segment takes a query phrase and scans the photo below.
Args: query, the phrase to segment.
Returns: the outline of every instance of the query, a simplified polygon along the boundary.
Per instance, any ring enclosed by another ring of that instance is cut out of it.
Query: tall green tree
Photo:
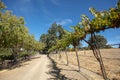
[[[57,41],[58,38],[58,40],[62,38],[63,34],[65,33],[64,30],[61,25],[57,25],[56,23],[53,23],[51,27],[49,29],[47,34],[42,34],[40,37],[40,41],[44,43],[45,43],[46,47],[45,48],[43,51],[46,53],[48,53],[48,51],[52,46],[56,45]]]
[[[42,44],[36,41],[34,37],[35,36],[30,35],[28,30],[25,26],[24,18],[22,17],[18,17],[14,15],[13,15],[11,11],[3,10],[5,7],[4,3],[0,1],[0,49],[2,48],[6,49],[10,49],[12,54],[14,58],[14,61],[17,62],[18,55],[21,48],[24,48],[26,50],[38,50],[38,49],[40,50],[44,48],[44,44]],[[41,45],[42,47],[39,46]]]

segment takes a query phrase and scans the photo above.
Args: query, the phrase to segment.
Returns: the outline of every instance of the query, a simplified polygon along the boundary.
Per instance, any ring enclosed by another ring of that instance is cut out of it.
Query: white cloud
[[[53,4],[59,6],[57,5],[61,5],[60,4],[59,0],[50,0]]]
[[[66,25],[73,22],[72,21],[71,19],[65,19],[59,22],[56,23],[62,25]]]

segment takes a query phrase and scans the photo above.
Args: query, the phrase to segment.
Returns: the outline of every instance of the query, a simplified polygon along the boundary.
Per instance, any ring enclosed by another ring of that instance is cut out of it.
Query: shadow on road
[[[50,60],[52,64],[48,65],[49,69],[50,67],[51,69],[52,70],[46,73],[49,74],[55,78],[50,78],[46,80],[68,80],[68,78],[61,74],[60,75],[61,70],[62,69],[60,69],[56,66],[56,62],[50,57],[48,55],[48,57]]]
[[[85,78],[85,80],[89,80],[87,75],[82,72],[74,69],[73,67],[71,67],[72,69],[60,68],[60,69],[68,72],[71,72],[72,71],[74,74],[75,72],[79,74]],[[78,80],[73,78],[73,77],[72,80]],[[67,65],[63,65],[68,67]],[[69,66],[70,67],[70,66]],[[71,79],[70,79],[71,80]]]

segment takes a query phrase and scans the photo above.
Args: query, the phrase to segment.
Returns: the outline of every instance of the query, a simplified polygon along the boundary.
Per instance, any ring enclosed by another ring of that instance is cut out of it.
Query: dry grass
[[[100,50],[101,52],[101,54],[103,58],[103,60],[105,67],[108,78],[112,80],[120,80],[120,49],[104,49]],[[101,72],[98,61],[97,61],[93,55],[92,51],[90,50],[86,50],[88,51],[79,51],[79,55],[80,65],[82,67],[98,74],[101,75]],[[75,52],[68,52],[69,64],[69,65],[73,65],[77,66],[77,64]],[[61,56],[61,62],[66,62],[66,57],[64,52],[61,52]],[[55,55],[53,55],[53,58],[56,60],[60,60],[60,59],[57,58],[59,58],[59,54]]]

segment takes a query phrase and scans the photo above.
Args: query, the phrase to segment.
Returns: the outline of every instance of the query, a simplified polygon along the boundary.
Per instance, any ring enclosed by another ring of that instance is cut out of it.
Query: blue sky
[[[93,17],[89,11],[89,7],[93,7],[97,9],[98,11],[107,10],[112,7],[115,7],[118,0],[3,0],[3,2],[7,5],[7,9],[10,10],[12,10],[13,14],[24,17],[25,19],[26,24],[24,24],[28,27],[31,34],[35,34],[34,35],[37,41],[38,40],[39,40],[40,35],[47,32],[47,31],[53,22],[57,22],[55,23],[63,25],[63,28],[69,30],[70,30],[70,26],[74,26],[75,25],[79,22],[81,21],[80,15],[85,14],[91,19],[93,18]],[[116,43],[120,43],[120,29],[109,29],[111,30],[107,30],[104,32],[99,33],[103,35],[108,39],[108,44]]]

